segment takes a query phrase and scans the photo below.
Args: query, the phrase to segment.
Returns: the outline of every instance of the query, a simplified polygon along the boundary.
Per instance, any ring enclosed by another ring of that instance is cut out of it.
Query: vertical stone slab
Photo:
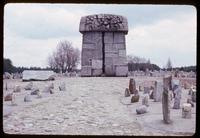
[[[131,78],[129,81],[129,90],[131,94],[135,94],[137,90],[136,89],[136,84],[135,79]]]
[[[169,90],[171,83],[171,76],[167,77],[164,77],[163,80],[163,87],[164,85],[163,89],[164,88],[162,96],[162,104],[163,116],[163,120],[165,124],[170,124],[172,122],[170,116],[170,99]]]
[[[160,81],[155,81],[155,86],[153,94],[154,101],[157,102],[161,102],[162,100],[163,87],[163,83]]]
[[[177,86],[179,87],[175,89],[174,92],[175,96],[174,100],[174,104],[173,108],[176,109],[180,109],[180,105],[181,95],[182,91],[180,86]]]

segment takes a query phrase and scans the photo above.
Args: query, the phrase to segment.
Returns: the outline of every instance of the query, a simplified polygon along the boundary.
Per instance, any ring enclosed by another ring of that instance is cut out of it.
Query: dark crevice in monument
[[[104,38],[105,32],[102,32],[102,72],[104,75],[105,71],[105,47]]]

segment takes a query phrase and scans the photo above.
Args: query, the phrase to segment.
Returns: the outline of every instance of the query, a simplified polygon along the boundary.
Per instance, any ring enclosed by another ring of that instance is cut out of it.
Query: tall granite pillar
[[[167,124],[171,123],[170,114],[170,95],[169,91],[171,90],[171,83],[172,77],[170,76],[168,77],[164,77],[163,80],[163,87],[162,102],[163,118],[164,123]]]
[[[127,76],[128,70],[126,55],[126,49],[125,36],[128,32],[128,25],[127,20],[125,17],[117,15],[105,14],[99,14],[97,15],[91,15],[82,17],[80,23],[79,30],[83,35],[82,44],[81,67],[81,76],[100,76],[103,74],[106,76]]]

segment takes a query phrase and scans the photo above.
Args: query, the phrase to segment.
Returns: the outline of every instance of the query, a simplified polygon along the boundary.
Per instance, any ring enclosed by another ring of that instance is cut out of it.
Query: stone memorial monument
[[[125,36],[128,32],[128,25],[127,20],[125,17],[117,15],[107,14],[100,14],[96,15],[91,15],[82,17],[80,23],[79,30],[81,34],[82,32],[83,37],[82,42],[81,68],[81,76],[103,76],[101,75],[108,76],[127,76],[128,72],[128,69],[126,55],[126,47]]]

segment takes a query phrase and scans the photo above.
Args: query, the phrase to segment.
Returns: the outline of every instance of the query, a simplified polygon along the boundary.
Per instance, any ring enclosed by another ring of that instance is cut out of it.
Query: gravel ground
[[[137,106],[141,105],[141,97],[139,102],[130,104],[130,97],[125,98],[124,95],[125,88],[128,88],[129,81],[130,77],[73,77],[69,78],[65,77],[57,77],[55,81],[33,81],[34,85],[38,87],[42,91],[46,84],[54,83],[54,94],[50,94],[42,93],[42,98],[40,99],[31,95],[32,101],[27,103],[23,102],[24,95],[31,92],[23,89],[28,82],[23,82],[19,79],[11,80],[4,80],[4,87],[7,82],[8,90],[4,90],[4,97],[7,92],[12,92],[14,85],[20,85],[22,89],[20,93],[16,93],[16,100],[17,104],[16,106],[12,106],[10,101],[3,101],[3,129],[5,133],[14,134],[34,134],[73,135],[146,135],[150,136],[155,135],[192,135],[195,133],[196,113],[196,104],[192,111],[192,119],[183,119],[181,109],[171,109],[171,117],[173,122],[169,125],[163,124],[162,119],[162,106],[161,102],[154,102],[150,98],[149,102],[148,113],[141,115],[137,115],[135,111]],[[159,80],[163,78],[149,77],[137,77],[136,80],[137,87],[145,81]],[[188,90],[183,89],[181,103],[186,102]],[[66,84],[66,91],[59,91],[58,88],[59,84],[64,81]],[[140,96],[143,97],[143,92],[139,92]]]

